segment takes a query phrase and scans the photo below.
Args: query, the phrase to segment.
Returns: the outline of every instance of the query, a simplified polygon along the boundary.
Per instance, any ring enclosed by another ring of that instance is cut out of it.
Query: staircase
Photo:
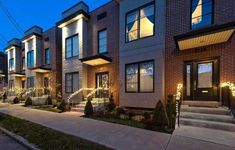
[[[93,110],[96,110],[100,108],[103,108],[105,103],[107,103],[109,100],[109,98],[93,98],[91,102],[93,107]],[[71,108],[71,111],[75,112],[79,112],[83,113],[85,109],[86,103],[88,101],[81,101],[80,103]]]
[[[200,127],[216,129],[235,132],[235,121],[229,110],[227,108],[219,107],[219,103],[218,102],[210,101],[183,101],[182,103],[180,115],[180,124],[183,125]]]

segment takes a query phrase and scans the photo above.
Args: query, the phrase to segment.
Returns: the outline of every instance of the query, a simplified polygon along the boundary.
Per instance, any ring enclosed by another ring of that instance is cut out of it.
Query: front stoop
[[[182,102],[180,117],[180,124],[182,125],[199,127],[215,129],[235,132],[235,124],[234,119],[229,110],[226,108],[219,107],[219,103],[218,102],[204,101],[205,102],[197,101],[186,101]]]

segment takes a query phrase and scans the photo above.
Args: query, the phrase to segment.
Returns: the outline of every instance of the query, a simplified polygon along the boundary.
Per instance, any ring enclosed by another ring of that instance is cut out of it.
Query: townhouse
[[[2,52],[0,52],[0,67],[1,65],[0,70],[0,90],[3,90],[4,87],[7,87],[7,83],[8,81],[7,76],[8,78],[8,74],[7,69],[8,71],[7,64],[7,55]]]
[[[48,30],[43,32],[42,28],[38,27],[39,26],[35,26],[25,31],[25,36],[21,39],[14,39],[8,42],[8,47],[5,49],[8,53],[9,78],[9,83],[8,87],[13,91],[25,89],[34,89],[34,95],[32,96],[38,97],[49,94],[53,97],[56,97],[59,92],[61,93],[61,64],[59,60],[61,59],[61,51],[60,40],[61,32],[58,28],[54,27]]]
[[[62,13],[62,20],[57,23],[57,26],[62,29],[62,81],[63,97],[66,101],[69,96],[75,92],[79,92],[70,100],[75,103],[79,103],[82,97],[89,95],[100,98],[108,98],[112,92],[115,102],[117,102],[118,104],[119,96],[119,40],[118,36],[119,32],[118,25],[119,27],[119,9],[118,4],[114,1],[112,1],[90,12],[89,13],[89,8],[84,2],[80,2]]]

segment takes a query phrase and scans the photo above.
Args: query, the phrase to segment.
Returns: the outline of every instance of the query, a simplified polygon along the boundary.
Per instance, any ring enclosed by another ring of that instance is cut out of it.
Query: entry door
[[[201,101],[199,100],[206,101],[218,101],[219,93],[219,77],[218,60],[207,60],[209,61],[204,61],[186,62],[184,66],[184,99],[187,100],[194,100]]]
[[[101,90],[97,92],[97,96],[100,97],[108,97],[108,92],[107,88],[109,88],[109,76],[108,72],[105,72],[101,73],[97,73],[96,76],[96,88],[102,88],[107,90]]]
[[[49,94],[49,79],[45,77],[44,80],[44,94]]]

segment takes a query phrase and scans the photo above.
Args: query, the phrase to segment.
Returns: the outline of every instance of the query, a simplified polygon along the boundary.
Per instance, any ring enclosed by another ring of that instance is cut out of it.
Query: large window
[[[34,77],[28,77],[27,80],[27,88],[33,88],[34,86]]]
[[[34,51],[32,50],[28,52],[27,55],[27,67],[33,67],[34,65]]]
[[[74,57],[78,56],[79,51],[78,36],[79,35],[73,35],[75,36],[68,37],[66,40],[66,44],[65,57],[68,58]]]
[[[103,53],[107,52],[107,30],[101,30],[103,31],[99,31],[98,34],[98,39],[99,37],[98,42],[98,51],[99,53]]]
[[[131,64],[126,65],[126,92],[153,92],[154,90],[154,61],[145,61],[147,62],[143,62]]]
[[[142,7],[130,12],[126,14],[126,42],[128,42],[142,38],[154,35],[155,17],[154,11],[155,7],[154,6],[154,2],[151,3],[146,5]]]
[[[65,92],[68,93],[72,93],[77,91],[78,89],[79,91],[79,73],[77,72],[73,72],[75,73],[66,73],[65,76]]]
[[[50,49],[48,48],[49,49],[45,49],[45,64],[48,65],[50,64]]]
[[[191,11],[192,9],[191,16],[191,27],[192,29],[201,28],[209,25],[212,24],[213,8],[213,0],[192,0],[192,6]]]
[[[9,71],[13,71],[14,69],[14,58],[10,58],[12,59],[9,59]]]

